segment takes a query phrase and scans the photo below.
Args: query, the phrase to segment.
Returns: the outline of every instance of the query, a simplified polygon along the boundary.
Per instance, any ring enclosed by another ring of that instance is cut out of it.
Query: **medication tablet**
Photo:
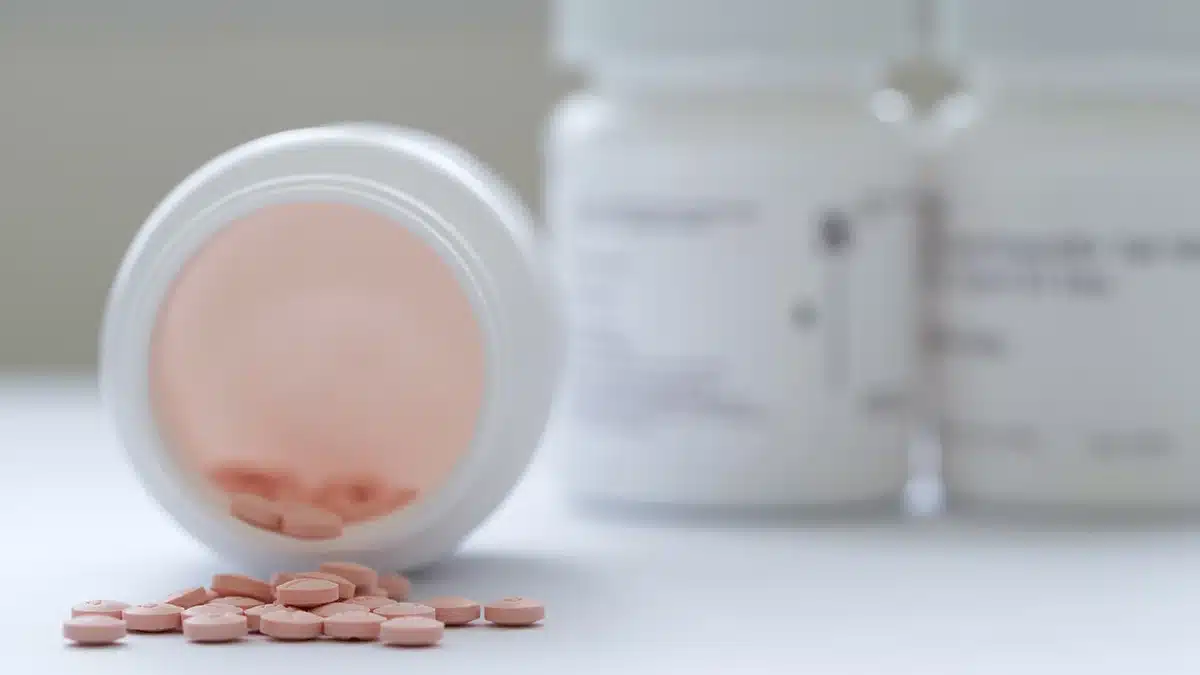
[[[274,589],[272,585],[264,581],[240,574],[215,574],[212,579],[211,587],[218,596],[232,596],[252,598],[265,603],[273,601]]]
[[[252,494],[236,494],[231,498],[230,509],[231,515],[255,527],[272,531],[277,531],[281,528],[282,514],[275,503],[263,497]]]
[[[355,604],[370,610],[380,607],[386,606],[394,603],[394,601],[386,597],[370,596],[358,596],[348,601],[350,603]]]
[[[82,645],[99,645],[115,643],[126,635],[126,625],[125,621],[106,615],[95,614],[74,617],[64,622],[63,627],[63,636],[67,639]]]
[[[380,631],[380,626],[388,619],[360,608],[359,611],[339,613],[325,619],[323,629],[326,636],[341,640],[373,640],[378,638]]]
[[[186,638],[194,642],[226,642],[239,639],[248,634],[248,625],[246,617],[240,614],[201,615],[183,618],[182,631]]]
[[[283,605],[277,604],[265,604],[247,609],[244,613],[247,618],[248,628],[251,632],[258,632],[260,628],[260,622],[261,616],[267,613],[289,609]]]
[[[309,612],[298,610],[283,610],[264,614],[260,617],[259,631],[263,634],[279,640],[299,641],[313,639],[321,635],[323,627],[323,618]]]
[[[425,600],[423,604],[435,609],[435,618],[448,626],[459,626],[468,624],[480,617],[481,609],[478,603],[463,597],[445,596]]]
[[[353,562],[328,562],[320,565],[319,570],[325,573],[337,575],[348,580],[358,588],[365,590],[374,588],[378,585],[379,575],[374,569]]]
[[[415,616],[428,618],[432,619],[436,618],[436,612],[434,608],[421,604],[404,602],[406,603],[394,603],[373,609],[373,612],[390,619],[391,618]]]
[[[384,574],[379,576],[378,583],[378,587],[386,591],[388,597],[394,600],[399,601],[407,600],[411,592],[411,582],[405,577],[398,574]]]
[[[223,604],[205,604],[191,607],[182,611],[183,619],[199,616],[209,616],[227,614],[243,615],[243,610],[233,605]]]
[[[442,623],[434,619],[417,616],[408,616],[389,619],[380,625],[379,638],[384,644],[408,647],[420,647],[436,645],[442,638],[444,633],[444,627]]]
[[[220,594],[210,588],[205,589],[206,598],[206,602],[210,602],[220,596]]]
[[[196,587],[194,588],[181,591],[170,596],[164,600],[164,604],[168,604],[180,607],[185,609],[208,602],[208,595],[207,590],[203,587]]]
[[[212,600],[209,604],[229,605],[245,610],[265,604],[260,600],[253,598],[237,596],[225,596]]]
[[[305,578],[297,578],[276,587],[276,603],[285,605],[305,608],[318,606],[338,601],[340,596],[337,584],[328,580]]]
[[[376,518],[386,515],[394,510],[397,499],[393,491],[381,480],[371,476],[330,481],[316,491],[312,498],[313,504],[337,514],[346,522],[359,522]]]
[[[174,605],[163,603],[145,603],[126,608],[122,613],[128,630],[134,632],[160,633],[177,631],[181,629],[183,608]]]
[[[344,577],[334,574],[323,572],[302,572],[292,574],[292,578],[303,578],[320,579],[333,582],[338,585],[339,599],[347,600],[355,596],[355,584]]]
[[[360,605],[354,604],[347,602],[335,602],[314,608],[309,611],[323,618],[327,618],[343,612],[361,612],[369,610]]]
[[[116,619],[122,619],[123,614],[123,610],[130,606],[126,603],[106,600],[91,600],[86,602],[75,605],[71,610],[71,617],[90,616],[107,616]]]
[[[373,587],[375,588],[359,589],[359,597],[374,597],[386,599],[390,601],[398,600],[407,598],[400,598],[394,599],[390,598],[388,591],[381,587]]]
[[[490,603],[484,607],[484,618],[497,625],[515,627],[530,626],[544,619],[544,605],[534,600],[514,596]]]
[[[342,533],[344,521],[338,516],[331,512],[304,504],[289,503],[281,506],[281,518],[280,533],[299,539],[321,540],[338,538]]]

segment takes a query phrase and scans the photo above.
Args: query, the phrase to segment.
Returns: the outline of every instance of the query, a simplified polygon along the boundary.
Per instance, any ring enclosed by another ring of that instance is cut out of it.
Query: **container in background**
[[[1149,511],[1200,506],[1200,365],[1194,352],[1200,341],[1200,129],[1200,4],[1167,0],[1136,2],[1074,0],[944,1],[941,23],[947,56],[964,65],[972,91],[946,101],[940,116],[946,130],[958,129],[941,162],[947,217],[937,245],[937,318],[934,344],[946,489],[950,504],[1080,511]]]
[[[565,288],[570,344],[565,392],[556,420],[554,455],[571,494],[588,501],[707,507],[782,507],[863,504],[899,499],[907,478],[906,450],[913,407],[915,304],[914,157],[905,129],[910,105],[900,93],[881,89],[889,63],[914,49],[914,18],[909,3],[879,0],[750,0],[733,4],[712,0],[563,0],[556,5],[555,50],[561,62],[584,71],[589,85],[558,106],[545,139],[546,215]]]

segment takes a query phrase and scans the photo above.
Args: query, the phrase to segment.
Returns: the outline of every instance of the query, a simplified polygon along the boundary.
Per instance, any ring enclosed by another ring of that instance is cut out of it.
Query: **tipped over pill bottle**
[[[553,450],[570,493],[586,501],[709,507],[784,507],[878,502],[898,498],[906,481],[915,343],[913,157],[903,128],[910,110],[902,94],[879,89],[889,63],[910,53],[914,36],[909,3],[886,0],[750,0],[734,3],[711,0],[563,0],[555,4],[555,51],[561,63],[584,72],[588,86],[563,102],[552,116],[545,142],[545,213],[565,290],[569,351],[564,397],[556,415]]]
[[[947,206],[936,254],[938,309],[934,337],[946,487],[950,503],[966,507],[1026,507],[1066,511],[1148,511],[1200,507],[1200,366],[1195,351],[1200,339],[1200,105],[1200,4],[1167,0],[1098,3],[1085,0],[947,0],[942,20],[947,56],[962,64],[972,88],[944,106],[942,124],[958,129],[944,154],[942,170]]]
[[[101,343],[102,392],[133,465],[151,496],[187,531],[225,557],[268,568],[293,560],[297,568],[334,556],[400,569],[422,566],[445,555],[490,513],[516,483],[540,440],[559,378],[562,343],[553,278],[546,273],[527,212],[506,186],[468,154],[435,137],[385,126],[341,125],[284,132],[252,141],[214,159],[181,182],[152,212],[127,253],[111,292]]]

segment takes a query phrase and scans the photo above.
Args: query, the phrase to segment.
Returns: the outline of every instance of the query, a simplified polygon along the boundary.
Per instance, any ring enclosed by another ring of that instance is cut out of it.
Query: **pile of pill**
[[[215,574],[209,588],[198,587],[174,593],[162,601],[136,605],[104,600],[92,600],[72,607],[71,616],[63,625],[64,638],[79,645],[105,645],[120,641],[128,633],[182,633],[189,641],[205,643],[234,642],[256,633],[281,642],[307,641],[322,638],[345,641],[375,641],[397,647],[429,647],[442,641],[445,626],[463,627],[481,618],[500,627],[529,627],[544,620],[544,605],[534,600],[512,596],[484,605],[462,597],[441,597],[410,603],[411,583],[399,574],[381,574],[367,566],[346,562],[328,562],[312,572],[278,573],[269,582],[238,574]]]

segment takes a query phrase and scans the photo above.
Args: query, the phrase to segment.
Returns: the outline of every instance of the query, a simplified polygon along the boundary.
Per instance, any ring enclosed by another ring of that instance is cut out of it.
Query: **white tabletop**
[[[325,673],[338,671],[467,673],[470,668],[524,673],[751,673],[771,670],[812,675],[1110,673],[1157,675],[1200,672],[1200,533],[1178,528],[1095,531],[1001,528],[944,518],[855,524],[720,524],[580,515],[562,504],[546,468],[537,466],[506,506],[475,535],[459,555],[416,580],[417,596],[449,593],[488,598],[518,593],[546,601],[549,619],[539,629],[516,631],[475,627],[449,632],[441,647],[419,651],[389,649],[376,644],[277,644],[259,639],[231,645],[204,647],[187,644],[178,636],[130,636],[120,648],[69,648],[61,637],[60,624],[71,604],[96,597],[144,603],[228,569],[174,526],[143,494],[125,463],[87,382],[14,381],[0,387],[0,444],[5,460],[0,497],[10,532],[0,572],[7,611],[0,615],[9,673]]]

